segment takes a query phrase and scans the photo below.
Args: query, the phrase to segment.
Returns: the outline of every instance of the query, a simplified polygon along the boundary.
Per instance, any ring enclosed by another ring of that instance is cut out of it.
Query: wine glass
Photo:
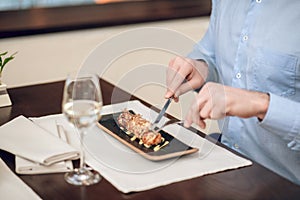
[[[77,129],[79,133],[80,145],[81,149],[80,164],[79,168],[74,169],[74,171],[65,174],[65,180],[69,183],[75,185],[91,185],[97,183],[101,180],[101,176],[98,172],[89,170],[85,164],[85,159],[83,143],[84,141],[84,136],[88,129],[95,125],[100,118],[100,111],[103,105],[101,92],[100,87],[99,78],[96,74],[77,73],[73,73],[67,77],[65,84],[64,91],[62,106],[63,113],[71,124]]]

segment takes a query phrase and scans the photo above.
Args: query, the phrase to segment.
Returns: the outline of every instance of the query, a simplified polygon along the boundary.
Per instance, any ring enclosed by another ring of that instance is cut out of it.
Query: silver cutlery
[[[161,110],[157,117],[152,124],[153,125],[149,128],[152,130],[156,130],[154,129],[158,126],[157,125],[160,121],[164,115],[172,100],[172,98],[169,98],[166,102],[162,109]]]

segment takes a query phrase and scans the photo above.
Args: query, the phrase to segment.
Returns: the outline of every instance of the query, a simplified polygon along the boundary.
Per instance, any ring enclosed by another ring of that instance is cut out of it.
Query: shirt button
[[[256,0],[257,3],[261,3],[263,1],[261,0]]]
[[[234,148],[239,149],[239,145],[238,144],[234,144]]]
[[[241,73],[237,73],[236,76],[237,79],[240,79],[241,77]]]
[[[243,37],[243,41],[247,41],[248,40],[248,36],[246,35],[244,36]]]

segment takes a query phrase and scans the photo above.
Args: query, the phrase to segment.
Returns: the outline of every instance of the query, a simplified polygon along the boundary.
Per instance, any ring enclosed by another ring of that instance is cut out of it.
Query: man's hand
[[[167,91],[164,98],[168,98],[173,97],[176,102],[178,102],[178,99],[180,95],[185,93],[188,91],[199,88],[203,85],[208,75],[208,68],[206,63],[202,61],[199,61],[186,58],[179,57],[175,57],[169,62],[169,66],[167,72]]]
[[[205,128],[206,125],[204,121],[206,119],[220,119],[226,116],[237,116],[242,118],[257,117],[261,120],[263,119],[267,111],[269,104],[269,94],[245,90],[222,85],[221,84],[209,82],[202,87],[195,100],[191,106],[186,118],[184,126],[189,127],[193,123],[198,124],[201,128]]]

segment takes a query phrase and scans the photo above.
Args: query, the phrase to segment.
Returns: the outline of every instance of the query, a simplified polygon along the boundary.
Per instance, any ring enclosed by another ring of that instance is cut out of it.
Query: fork
[[[59,134],[59,138],[60,138],[68,144],[70,144],[70,142],[67,130],[65,128],[62,124],[58,123],[55,119],[55,122],[58,134]],[[91,167],[87,166],[84,167],[88,170],[94,170]]]
[[[56,124],[57,131],[59,138],[66,142],[68,144],[70,144],[69,137],[68,139],[68,134],[63,125],[57,122],[57,120],[55,120],[55,124]]]
[[[169,120],[166,122],[160,127],[156,127],[153,129],[157,132],[161,131],[163,128],[169,125],[176,124],[183,124],[184,122],[184,120],[172,119],[170,120]]]

